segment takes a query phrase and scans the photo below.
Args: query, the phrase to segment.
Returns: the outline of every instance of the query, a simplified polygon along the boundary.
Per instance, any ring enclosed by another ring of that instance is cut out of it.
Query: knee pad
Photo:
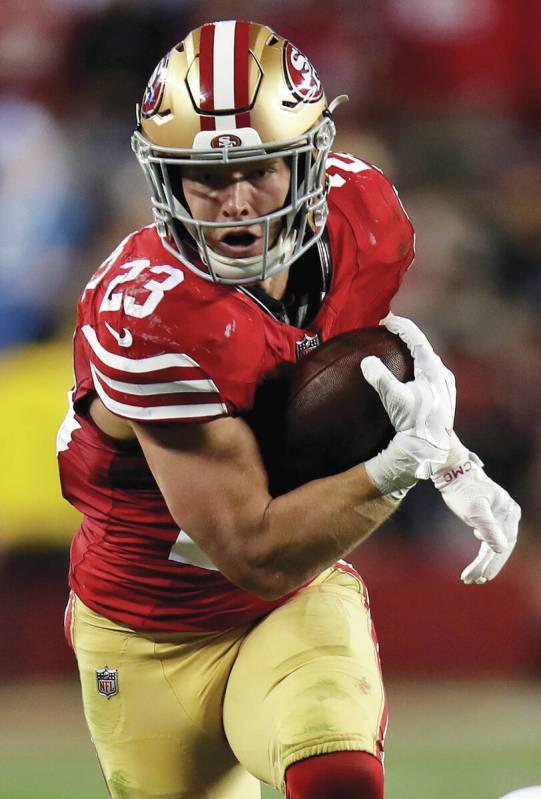
[[[347,751],[326,754],[305,759],[291,765],[286,772],[287,799],[358,799],[383,799],[384,774],[381,762],[374,756],[366,752],[358,751]]]

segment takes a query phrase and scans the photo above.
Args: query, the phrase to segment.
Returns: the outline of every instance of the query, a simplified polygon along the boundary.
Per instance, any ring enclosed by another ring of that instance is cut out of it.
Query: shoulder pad
[[[383,262],[390,263],[407,260],[407,266],[413,258],[413,248],[414,234],[412,225],[393,185],[378,168],[351,155],[343,153],[332,153],[327,160],[327,167],[330,183],[329,206],[342,214],[353,228],[361,248],[369,247],[371,252],[377,251],[378,258]]]

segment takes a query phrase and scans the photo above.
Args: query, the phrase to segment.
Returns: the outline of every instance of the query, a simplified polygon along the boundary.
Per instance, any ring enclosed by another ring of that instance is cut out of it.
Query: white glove
[[[419,479],[427,479],[447,460],[456,404],[456,391],[454,377],[434,352],[425,335],[411,320],[389,314],[382,322],[390,331],[398,335],[406,344],[414,359],[414,380],[403,384],[387,369],[379,358],[372,356],[362,359],[361,366],[364,377],[376,390],[397,433],[386,449],[365,463],[369,477],[381,493],[399,498]]]
[[[482,584],[493,579],[500,571],[510,556],[516,543],[521,512],[520,506],[514,501],[506,491],[486,475],[481,460],[463,446],[457,436],[453,432],[449,457],[444,467],[433,475],[432,480],[440,492],[445,503],[463,522],[473,528],[474,536],[482,542],[477,557],[462,571],[461,580],[467,584],[475,583]]]

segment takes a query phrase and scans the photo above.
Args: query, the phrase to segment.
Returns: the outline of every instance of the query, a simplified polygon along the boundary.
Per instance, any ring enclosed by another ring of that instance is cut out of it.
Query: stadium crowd
[[[202,21],[219,17],[253,18],[276,28],[306,51],[324,79],[329,97],[348,92],[351,102],[339,109],[337,146],[381,167],[393,180],[417,231],[417,257],[393,308],[419,322],[455,372],[458,385],[457,429],[470,446],[483,455],[488,473],[510,491],[524,508],[523,536],[529,538],[541,513],[541,426],[538,410],[541,404],[541,269],[541,157],[540,146],[541,54],[537,40],[541,19],[540,3],[499,0],[347,0],[323,3],[318,0],[230,0],[221,4],[206,0],[3,0],[0,21],[0,359],[40,342],[70,339],[76,297],[95,268],[125,234],[151,220],[147,191],[129,144],[135,109],[152,68],[165,50]],[[432,534],[435,521],[452,536],[457,524],[428,485],[413,491],[391,524],[390,536],[419,543]]]

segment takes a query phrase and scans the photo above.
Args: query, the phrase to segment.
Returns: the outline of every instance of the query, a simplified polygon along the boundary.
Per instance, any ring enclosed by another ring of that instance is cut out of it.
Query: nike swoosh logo
[[[123,328],[123,333],[122,335],[108,324],[106,321],[105,325],[111,334],[115,339],[120,346],[126,348],[130,347],[133,343],[133,337],[131,332],[127,328]]]

